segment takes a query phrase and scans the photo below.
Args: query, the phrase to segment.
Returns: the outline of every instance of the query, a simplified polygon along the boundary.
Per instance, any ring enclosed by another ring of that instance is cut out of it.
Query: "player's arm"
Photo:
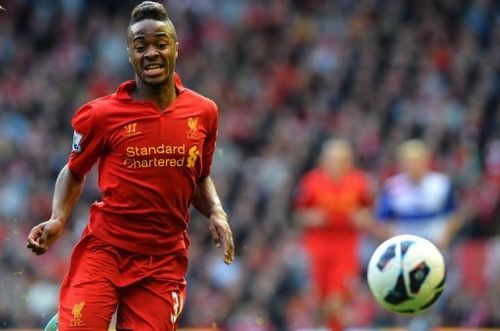
[[[442,236],[437,244],[441,249],[447,249],[459,231],[465,223],[466,219],[465,215],[461,212],[454,212],[448,219],[447,226]]]
[[[441,249],[447,249],[452,241],[460,230],[464,225],[466,221],[467,217],[464,212],[464,209],[458,208],[458,204],[456,194],[454,189],[450,184],[450,189],[447,197],[445,207],[444,205],[445,212],[448,212],[449,214],[447,225],[444,232],[439,240],[438,245]]]
[[[305,228],[321,227],[326,224],[326,214],[324,210],[318,207],[316,195],[314,189],[314,183],[308,175],[305,175],[300,181],[294,193],[293,203],[294,207],[293,221],[300,227]]]
[[[372,211],[369,207],[365,206],[364,206],[355,211],[352,217],[352,220],[357,229],[364,230],[369,230],[371,227],[373,222]]]
[[[396,232],[393,225],[394,221],[392,220],[386,220],[388,219],[383,220],[377,219],[377,221],[371,223],[367,230],[374,238],[380,241],[384,241],[393,236],[397,233]]]
[[[79,198],[85,181],[85,176],[80,176],[76,174],[66,165],[59,174],[56,181],[52,205],[52,214],[50,219],[35,226],[31,231],[28,237],[27,247],[38,255],[44,254],[52,243],[61,236],[65,223]]]
[[[65,223],[78,200],[82,190],[86,175],[103,152],[106,145],[106,136],[98,118],[98,111],[90,104],[86,104],[80,108],[74,116],[71,122],[74,132],[72,147],[68,163],[60,172],[56,181],[53,199],[52,210],[52,214],[50,219],[35,226],[31,231],[28,237],[28,248],[38,255],[45,253],[49,246],[61,235]]]
[[[368,232],[372,234],[376,239],[380,241],[384,241],[389,238],[395,235],[394,222],[396,218],[396,214],[392,206],[391,199],[387,191],[387,188],[383,187],[380,195],[376,201],[374,210],[375,218],[376,222],[372,222],[371,226],[368,228]]]
[[[224,254],[224,262],[229,265],[234,259],[234,246],[232,234],[228,221],[227,215],[224,210],[214,184],[210,176],[207,176],[199,181],[194,193],[192,204],[199,212],[208,218],[209,230],[217,246],[223,248]]]
[[[374,189],[374,184],[367,175],[363,175],[365,176],[361,183],[361,187],[358,193],[358,199],[359,207],[355,211],[352,216],[352,220],[357,229],[361,230],[365,230],[369,232],[374,222],[373,215]]]
[[[318,227],[323,226],[326,222],[326,218],[325,214],[321,209],[317,208],[299,208],[295,210],[294,216],[295,222],[301,227]]]

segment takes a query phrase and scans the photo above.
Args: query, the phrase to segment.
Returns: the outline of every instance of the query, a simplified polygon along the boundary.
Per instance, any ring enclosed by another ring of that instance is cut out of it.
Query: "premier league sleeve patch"
[[[81,152],[81,149],[80,142],[83,136],[83,135],[75,131],[74,132],[72,146],[72,151],[77,153]]]

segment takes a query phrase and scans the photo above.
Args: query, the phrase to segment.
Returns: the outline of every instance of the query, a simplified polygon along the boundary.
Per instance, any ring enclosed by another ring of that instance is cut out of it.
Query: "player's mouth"
[[[157,76],[162,74],[164,70],[164,66],[160,64],[154,63],[156,64],[148,64],[144,67],[144,71],[146,75],[151,76]]]

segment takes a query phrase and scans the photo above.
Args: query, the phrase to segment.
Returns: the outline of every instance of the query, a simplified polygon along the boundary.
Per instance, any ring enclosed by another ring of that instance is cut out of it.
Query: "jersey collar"
[[[136,87],[136,83],[135,80],[129,80],[120,84],[116,93],[116,98],[121,100],[128,101],[132,101],[133,99],[130,93]],[[180,77],[177,73],[174,72],[174,83],[175,87],[178,92],[178,94],[180,94],[185,91],[186,88],[183,85],[182,81]]]

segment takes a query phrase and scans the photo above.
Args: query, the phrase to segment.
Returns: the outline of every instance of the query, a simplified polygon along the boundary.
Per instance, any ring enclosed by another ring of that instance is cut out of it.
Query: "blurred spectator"
[[[357,295],[357,277],[360,272],[358,257],[360,231],[366,228],[371,220],[369,209],[371,205],[372,195],[366,174],[353,167],[353,153],[349,144],[342,140],[329,140],[323,146],[318,167],[305,174],[300,182],[296,202],[296,212],[299,224],[304,228],[303,243],[308,255],[311,273],[313,294],[317,297],[320,304],[318,308],[322,312],[321,321],[326,324],[333,330],[341,330],[350,325],[350,321],[346,320],[346,311],[352,308],[352,297]]]

